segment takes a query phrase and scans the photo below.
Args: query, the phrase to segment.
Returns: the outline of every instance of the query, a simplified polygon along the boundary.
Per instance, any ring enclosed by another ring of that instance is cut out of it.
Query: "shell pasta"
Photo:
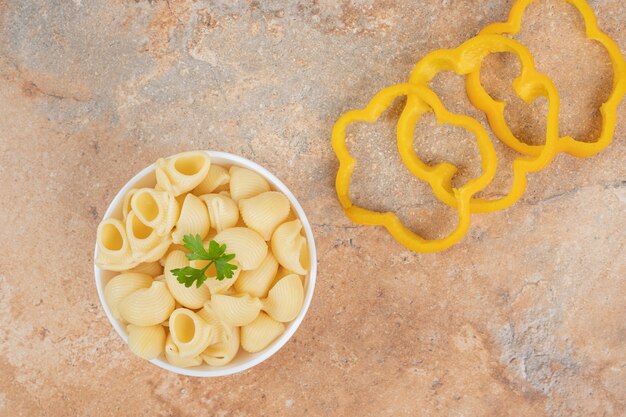
[[[120,319],[121,317],[118,308],[119,304],[122,300],[136,291],[143,288],[149,288],[153,281],[152,277],[148,275],[140,273],[123,273],[111,279],[105,287],[105,299],[114,317]]]
[[[218,315],[223,321],[232,326],[243,326],[253,321],[258,315],[263,304],[258,298],[245,294],[238,296],[232,296],[220,294],[215,294],[211,300],[213,308]]]
[[[238,262],[240,263],[242,271],[251,270],[258,268],[264,260],[268,250],[267,244],[259,234],[251,229],[243,227],[234,227],[226,230],[219,233],[215,236],[214,240],[221,244],[226,244],[230,253],[234,253]]]
[[[256,297],[262,297],[266,296],[278,271],[278,263],[270,251],[268,251],[267,255],[259,267],[253,270],[243,271],[236,281],[234,283],[235,290],[239,293],[246,293]]]
[[[302,226],[300,220],[294,220],[289,222],[284,223],[277,228],[272,237],[271,244],[272,250],[277,260],[283,267],[300,275],[306,275],[307,271],[309,267],[308,250],[306,238],[301,234]]]
[[[152,262],[158,260],[164,255],[171,243],[171,237],[162,237],[157,234],[153,228],[144,224],[135,213],[134,211],[131,211],[126,218],[126,226],[127,234],[133,257],[141,262]]]
[[[210,166],[210,158],[203,152],[184,152],[167,159],[160,158],[156,163],[156,169],[157,189],[166,191],[172,194],[176,197],[193,189],[201,183],[208,173]]]
[[[181,367],[192,367],[196,366],[201,365],[203,361],[200,356],[192,357],[182,357],[180,354],[179,349],[172,337],[170,332],[166,338],[165,347],[165,356],[168,362],[173,365]]]
[[[98,266],[104,269],[114,271],[120,271],[132,268],[141,263],[133,256],[126,232],[126,228],[122,222],[116,219],[107,219],[99,224],[97,232],[97,244],[99,251],[95,261]]]
[[[273,191],[268,191],[251,198],[238,200],[242,218],[246,225],[257,232],[267,241],[269,241],[276,227],[286,220],[289,214],[290,206],[288,199],[282,193]]]
[[[175,228],[172,234],[173,243],[177,244],[181,244],[184,235],[189,234],[199,234],[202,239],[208,234],[210,227],[209,213],[206,206],[199,198],[192,194],[187,194],[184,200],[179,218]]]
[[[248,169],[235,166],[230,167],[230,191],[231,197],[236,203],[241,199],[249,198],[270,190],[269,184],[262,176],[255,172]]]
[[[184,358],[195,357],[205,350],[212,342],[214,338],[214,332],[211,326],[193,311],[183,308],[178,308],[172,313],[169,320],[169,328],[172,339],[178,348],[180,356]]]
[[[129,323],[141,326],[149,326],[159,324],[169,317],[175,306],[174,299],[163,282],[157,281],[153,281],[150,288],[140,289],[125,297],[120,303],[118,308],[121,317]]]
[[[158,357],[164,350],[166,335],[165,331],[162,325],[145,326],[145,327],[130,324],[127,329],[129,336],[128,342],[130,350],[138,356],[149,360]]]
[[[221,232],[226,229],[233,227],[239,222],[239,211],[235,202],[228,196],[220,194],[207,194],[199,197],[205,202],[207,207],[211,224],[217,233]]]
[[[257,318],[252,322],[246,325],[241,328],[241,345],[244,350],[252,353],[260,351],[264,349],[273,341],[284,332],[285,328],[284,324],[273,319],[263,312],[261,312]]]
[[[292,274],[280,279],[269,292],[268,296],[263,302],[263,309],[274,319],[281,322],[288,322],[296,318],[301,309],[304,296],[302,283],[298,275]]]
[[[112,316],[127,329],[129,350],[140,358],[165,360],[176,367],[221,367],[266,349],[277,342],[302,309],[309,265],[307,239],[288,197],[273,188],[265,177],[247,168],[214,164],[205,152],[185,152],[156,162],[154,184],[129,190],[123,199],[120,218],[109,218],[99,223],[96,240],[96,265],[103,269],[115,272],[104,287],[103,298]]]
[[[180,213],[180,207],[178,202],[172,194],[164,191],[159,191],[149,188],[142,188],[134,192],[130,201],[130,207],[141,222],[147,226],[152,228],[160,236],[165,236],[171,231],[175,224]],[[129,214],[125,214],[125,217]]]
[[[207,175],[198,186],[195,187],[192,191],[193,195],[200,196],[206,194],[211,193],[215,191],[219,188],[228,184],[230,180],[230,176],[228,172],[224,167],[217,165],[211,165]]]

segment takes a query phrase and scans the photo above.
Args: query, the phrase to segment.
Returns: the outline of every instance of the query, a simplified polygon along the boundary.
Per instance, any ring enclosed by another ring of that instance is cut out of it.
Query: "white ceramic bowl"
[[[303,225],[308,243],[311,269],[305,279],[304,287],[305,297],[302,309],[296,319],[288,324],[284,333],[268,347],[259,353],[247,353],[242,348],[232,362],[225,366],[219,367],[212,367],[206,364],[191,368],[184,368],[175,366],[167,362],[163,356],[149,361],[162,368],[183,375],[203,377],[211,377],[224,376],[244,371],[266,360],[278,351],[293,335],[303,320],[311,302],[315,286],[317,263],[316,251],[310,224],[302,208],[290,190],[276,177],[260,165],[242,157],[224,152],[205,151],[211,157],[211,162],[220,165],[234,165],[247,168],[260,174],[271,184],[272,188],[286,194]],[[136,175],[119,191],[104,214],[104,220],[113,217],[121,219],[123,199],[125,195],[131,188],[152,187],[156,184],[155,173],[155,164],[151,164]],[[128,343],[128,335],[124,324],[114,318],[104,299],[104,288],[107,282],[118,273],[101,269],[94,264],[95,281],[101,303],[111,324],[124,341]],[[99,250],[96,245],[94,260]]]

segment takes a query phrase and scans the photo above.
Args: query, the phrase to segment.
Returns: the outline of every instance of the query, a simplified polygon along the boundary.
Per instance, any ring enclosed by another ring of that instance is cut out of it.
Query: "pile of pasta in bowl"
[[[104,299],[111,315],[125,326],[131,351],[144,359],[163,358],[173,366],[187,368],[205,364],[218,367],[230,363],[240,351],[255,353],[265,350],[285,331],[286,325],[297,317],[304,306],[304,279],[310,268],[308,242],[301,222],[287,197],[279,191],[273,190],[267,180],[255,171],[235,165],[229,166],[214,164],[206,152],[183,152],[167,159],[159,159],[155,165],[155,183],[152,187],[132,188],[124,196],[121,216],[104,219],[98,226],[96,264],[100,269],[117,272],[104,286]]]

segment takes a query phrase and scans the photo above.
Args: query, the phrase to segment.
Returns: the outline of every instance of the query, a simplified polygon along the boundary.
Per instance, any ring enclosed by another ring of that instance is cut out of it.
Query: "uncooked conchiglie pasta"
[[[302,227],[300,220],[296,220],[284,223],[277,228],[272,237],[271,242],[272,251],[277,260],[283,267],[301,275],[306,275],[309,267],[309,260],[308,247],[306,239],[301,233]]]
[[[267,294],[272,284],[278,269],[278,263],[270,251],[268,251],[267,255],[259,267],[253,270],[243,271],[236,282],[234,284],[234,288],[240,293],[247,293],[254,297],[265,297]]]
[[[174,342],[178,348],[180,356],[184,358],[196,357],[208,347],[212,340],[212,327],[193,311],[185,308],[181,308],[173,311],[169,320],[169,327],[170,333]]]
[[[239,219],[239,211],[235,202],[230,197],[219,194],[208,194],[200,196],[200,199],[204,201],[208,210],[211,225],[218,233],[228,228],[230,228],[236,225]]]
[[[239,200],[239,207],[242,219],[248,227],[256,231],[267,241],[269,241],[276,227],[282,223],[289,216],[290,206],[289,201],[285,195],[279,192],[273,191],[268,191],[251,198]]]
[[[165,330],[160,324],[151,326],[138,326],[131,324],[127,326],[128,334],[128,344],[131,351],[139,357],[149,360],[156,358],[163,352],[166,338]]]
[[[210,299],[210,291],[206,286],[202,285],[198,287],[194,284],[188,287],[178,281],[176,276],[170,270],[186,267],[190,265],[189,261],[183,251],[173,251],[168,254],[164,264],[164,269],[165,281],[172,295],[179,303],[185,307],[193,309],[201,308],[206,301]]]
[[[131,269],[123,272],[128,273],[140,273],[149,275],[153,277],[160,276],[163,272],[163,268],[159,261],[152,262],[142,263]]]
[[[178,196],[193,189],[200,184],[207,175],[210,167],[210,159],[206,153],[197,151],[192,152],[186,152],[175,155],[167,159],[159,158],[156,163],[156,169],[157,189],[171,192],[174,196]]]
[[[259,194],[270,190],[270,185],[260,174],[248,169],[235,166],[230,167],[230,191],[231,197],[236,203],[241,199],[249,198]]]
[[[294,320],[299,313],[303,305],[304,297],[303,285],[298,275],[293,274],[285,277],[278,281],[270,291],[267,297],[263,302],[263,309],[274,319],[281,322],[288,322]]]
[[[240,345],[240,328],[226,325],[225,328],[225,341],[208,346],[206,350],[199,355],[209,366],[223,366],[231,362],[238,353]]]
[[[259,352],[268,346],[279,336],[284,332],[285,328],[284,324],[273,319],[263,312],[261,312],[257,318],[252,322],[246,325],[241,328],[241,345],[244,350],[251,353]]]
[[[165,344],[165,354],[167,361],[171,364],[175,366],[187,368],[188,367],[193,367],[202,364],[202,360],[199,356],[193,357],[181,357],[178,348],[174,342],[170,334],[168,334]]]
[[[159,324],[169,317],[175,306],[175,301],[167,288],[165,283],[154,280],[149,288],[139,289],[123,299],[119,304],[119,311],[121,318],[132,324],[140,326],[150,326]]]
[[[241,269],[245,271],[255,269],[259,267],[267,255],[268,247],[266,243],[260,235],[251,229],[242,227],[235,227],[222,231],[215,236],[214,240],[220,244],[226,244],[226,253],[231,254],[235,254],[235,260],[241,265]]]
[[[142,188],[135,192],[130,202],[132,210],[140,221],[147,226],[153,228],[158,236],[165,236],[170,232],[176,223],[180,212],[180,206],[173,194],[165,191],[158,191],[151,188]]]
[[[166,252],[171,243],[170,236],[160,236],[150,227],[142,223],[140,219],[136,216],[135,212],[131,210],[126,219],[126,229],[129,243],[132,251],[133,257],[141,262],[151,262],[159,260]]]
[[[123,273],[113,278],[106,284],[104,294],[106,302],[113,316],[117,319],[121,319],[118,308],[119,304],[122,300],[136,291],[143,288],[149,288],[153,281],[152,277],[148,275],[140,273]]]
[[[133,188],[128,191],[124,197],[123,203],[122,207],[123,219],[125,219],[130,211],[131,211],[131,200],[134,195],[138,190],[139,189]]]
[[[195,313],[211,326],[212,330],[212,339],[210,345],[217,343],[222,342],[227,340],[227,336],[225,332],[225,326],[227,326],[219,317],[215,312],[212,307],[210,301],[207,301],[202,308]]]
[[[230,176],[225,168],[221,166],[212,164],[209,169],[208,174],[200,184],[192,190],[192,193],[198,196],[210,193],[214,191],[219,187],[223,186],[229,183]]]
[[[178,221],[175,228],[172,233],[172,239],[175,244],[182,244],[184,235],[189,234],[195,235],[199,234],[202,240],[208,233],[210,228],[209,214],[205,204],[199,198],[192,194],[187,194],[184,201]]]
[[[227,324],[233,326],[243,326],[253,321],[258,315],[263,304],[257,297],[251,297],[247,294],[235,296],[231,296],[220,294],[216,294],[211,299],[211,305],[216,314]]]
[[[129,243],[125,225],[120,221],[116,219],[108,219],[101,222],[97,229],[97,245],[99,250],[95,261],[98,266],[104,269],[114,271],[120,271],[132,268],[140,262],[133,257],[131,247]]]

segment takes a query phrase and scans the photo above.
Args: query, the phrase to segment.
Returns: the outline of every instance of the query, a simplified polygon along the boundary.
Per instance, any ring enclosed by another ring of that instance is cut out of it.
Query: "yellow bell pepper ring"
[[[399,84],[381,90],[364,109],[350,111],[342,115],[334,125],[332,133],[332,145],[339,162],[339,167],[336,179],[336,188],[339,200],[347,216],[354,222],[359,224],[384,226],[393,237],[404,246],[416,252],[434,252],[446,249],[465,237],[470,225],[470,202],[473,195],[487,186],[495,175],[497,162],[495,150],[486,131],[480,123],[471,117],[448,112],[435,94],[426,87],[410,84]],[[430,184],[432,189],[443,192],[449,190],[454,199],[458,214],[457,225],[453,232],[441,239],[427,240],[407,228],[395,214],[390,212],[377,212],[354,205],[349,195],[349,189],[356,160],[351,156],[346,143],[346,127],[355,122],[375,122],[396,98],[405,95],[413,96],[412,105],[405,108],[413,114],[420,115],[427,111],[433,111],[439,122],[464,128],[475,135],[482,160],[482,172],[479,177],[472,179],[457,189],[451,189],[452,178],[456,172],[456,166],[445,162],[431,166],[418,161],[423,174],[422,178]]]
[[[520,74],[515,78],[512,84],[515,91],[524,101],[529,102],[540,96],[546,97],[548,101],[547,123],[545,144],[537,148],[539,151],[536,155],[517,158],[513,162],[513,182],[509,193],[504,197],[492,201],[473,197],[470,201],[470,209],[472,213],[497,211],[512,206],[525,192],[527,173],[541,170],[547,166],[558,152],[558,119],[560,104],[558,93],[553,83],[547,76],[536,71],[533,58],[528,49],[515,40],[499,35],[478,35],[454,49],[442,49],[431,52],[418,62],[411,75],[409,84],[421,86],[431,94],[428,84],[440,72],[449,70],[461,75],[465,75],[478,72],[482,62],[487,55],[498,52],[511,52],[517,56],[521,64]],[[417,154],[413,146],[415,124],[425,109],[419,102],[424,99],[409,92],[406,105],[398,121],[397,132],[398,149],[404,163],[415,176],[430,183],[434,193],[441,201],[450,206],[456,207],[457,203],[450,180],[439,184],[430,181],[430,171]],[[519,142],[512,134],[506,123],[504,113],[506,103],[499,102],[490,97],[479,83],[466,83],[467,90],[476,106],[484,112],[495,135],[506,144]],[[489,160],[492,156],[481,154],[483,165],[496,166],[495,155],[493,161]]]
[[[626,93],[626,62],[616,42],[605,33],[600,30],[593,10],[585,0],[564,0],[577,9],[582,16],[585,24],[587,37],[598,42],[607,50],[614,71],[612,90],[608,100],[602,104],[600,108],[602,123],[599,137],[594,142],[581,142],[570,136],[560,137],[558,143],[558,151],[567,153],[577,157],[587,157],[592,156],[605,148],[611,143],[615,129],[617,107]],[[512,6],[507,22],[492,23],[481,30],[479,34],[504,34],[513,35],[519,32],[521,28],[522,17],[526,9],[534,0],[519,0]],[[500,127],[499,138],[509,146],[519,152],[528,155],[538,155],[543,151],[541,145],[530,145],[517,140],[505,125]],[[466,79],[467,92],[471,102],[477,107],[483,110],[484,96],[481,91],[480,80],[480,69],[476,68]]]

